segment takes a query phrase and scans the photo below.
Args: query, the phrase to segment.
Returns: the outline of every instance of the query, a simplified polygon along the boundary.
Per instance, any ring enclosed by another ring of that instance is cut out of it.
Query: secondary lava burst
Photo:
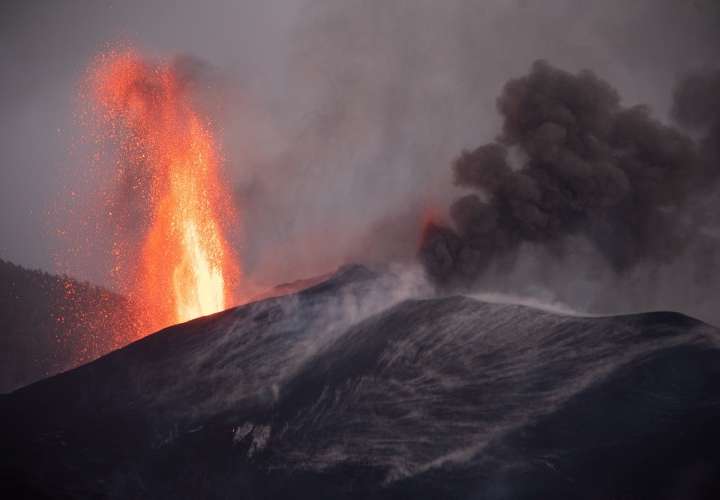
[[[210,126],[195,108],[184,83],[171,63],[147,61],[133,50],[103,54],[93,66],[90,75],[94,109],[99,117],[103,143],[112,143],[117,153],[114,180],[118,191],[130,191],[132,199],[108,203],[108,213],[114,223],[140,224],[134,238],[127,238],[128,231],[116,231],[113,243],[114,278],[139,311],[142,334],[173,324],[222,310],[232,302],[234,289],[240,279],[240,269],[228,239],[229,224],[238,221],[231,200],[220,178],[220,157]],[[127,212],[118,217],[117,211]]]

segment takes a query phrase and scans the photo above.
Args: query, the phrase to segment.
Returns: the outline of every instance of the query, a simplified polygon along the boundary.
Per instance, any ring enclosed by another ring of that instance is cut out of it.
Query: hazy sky
[[[363,255],[378,257],[412,253],[419,206],[436,205],[443,209],[454,194],[448,163],[462,150],[491,140],[499,122],[494,101],[507,78],[524,74],[534,59],[542,58],[568,70],[591,69],[618,87],[626,104],[647,103],[665,120],[675,79],[688,70],[716,63],[718,54],[718,11],[713,1],[669,0],[484,0],[431,0],[135,1],[20,1],[3,1],[0,12],[0,257],[26,266],[53,269],[54,257],[64,250],[56,236],[58,206],[75,186],[82,197],[93,191],[82,127],[78,124],[78,86],[92,57],[113,42],[124,41],[159,59],[188,54],[206,63],[222,84],[205,90],[220,97],[221,105],[209,108],[219,129],[228,175],[244,216],[245,239],[240,250],[249,272],[259,281],[274,282],[320,272],[334,264]],[[102,282],[103,255],[93,256],[78,274]],[[369,233],[381,236],[370,249],[362,244]]]

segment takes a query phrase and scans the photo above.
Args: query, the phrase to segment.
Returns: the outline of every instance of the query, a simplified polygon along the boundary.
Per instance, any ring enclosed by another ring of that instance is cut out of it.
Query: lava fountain
[[[209,125],[195,108],[185,86],[171,63],[150,63],[133,51],[107,53],[98,58],[89,75],[94,105],[104,140],[113,144],[116,155],[114,178],[133,198],[108,202],[108,214],[119,211],[127,212],[121,217],[113,215],[112,220],[139,225],[141,229],[128,241],[127,232],[116,231],[112,245],[114,278],[121,289],[137,308],[143,335],[166,326],[223,310],[233,299],[233,291],[240,278],[240,269],[227,238],[229,223],[237,220],[230,196],[220,179],[220,156]]]

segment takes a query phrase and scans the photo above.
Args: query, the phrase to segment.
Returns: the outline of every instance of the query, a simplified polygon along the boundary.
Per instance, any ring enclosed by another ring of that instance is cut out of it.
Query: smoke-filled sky
[[[86,133],[80,123],[79,88],[92,57],[114,43],[130,44],[154,58],[182,57],[194,64],[197,94],[220,133],[226,173],[243,216],[244,240],[237,243],[250,279],[270,284],[319,273],[347,260],[411,258],[417,249],[419,226],[427,211],[443,214],[460,191],[453,183],[451,164],[461,151],[494,141],[503,121],[495,105],[506,81],[526,75],[537,58],[572,73],[588,68],[617,89],[623,107],[646,103],[658,119],[670,123],[673,87],[686,72],[717,66],[720,49],[720,11],[713,0],[484,0],[421,0],[145,1],[5,1],[0,8],[0,173],[0,257],[27,266],[52,270],[68,241],[55,237],[71,190],[81,198],[94,192]],[[72,271],[102,284],[107,261],[90,251],[82,269]],[[521,282],[525,267],[519,265],[513,283]],[[659,305],[674,306],[667,297],[658,299]]]

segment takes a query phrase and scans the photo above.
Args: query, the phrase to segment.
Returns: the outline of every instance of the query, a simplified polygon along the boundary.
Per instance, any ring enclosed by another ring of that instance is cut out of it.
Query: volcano
[[[303,290],[262,300],[165,329],[85,365],[26,387],[0,398],[4,498],[108,498],[381,499],[416,498],[549,499],[720,499],[720,331],[680,313],[658,312],[611,317],[577,317],[518,305],[490,303],[468,296],[404,298],[398,292],[403,278],[352,265]]]

